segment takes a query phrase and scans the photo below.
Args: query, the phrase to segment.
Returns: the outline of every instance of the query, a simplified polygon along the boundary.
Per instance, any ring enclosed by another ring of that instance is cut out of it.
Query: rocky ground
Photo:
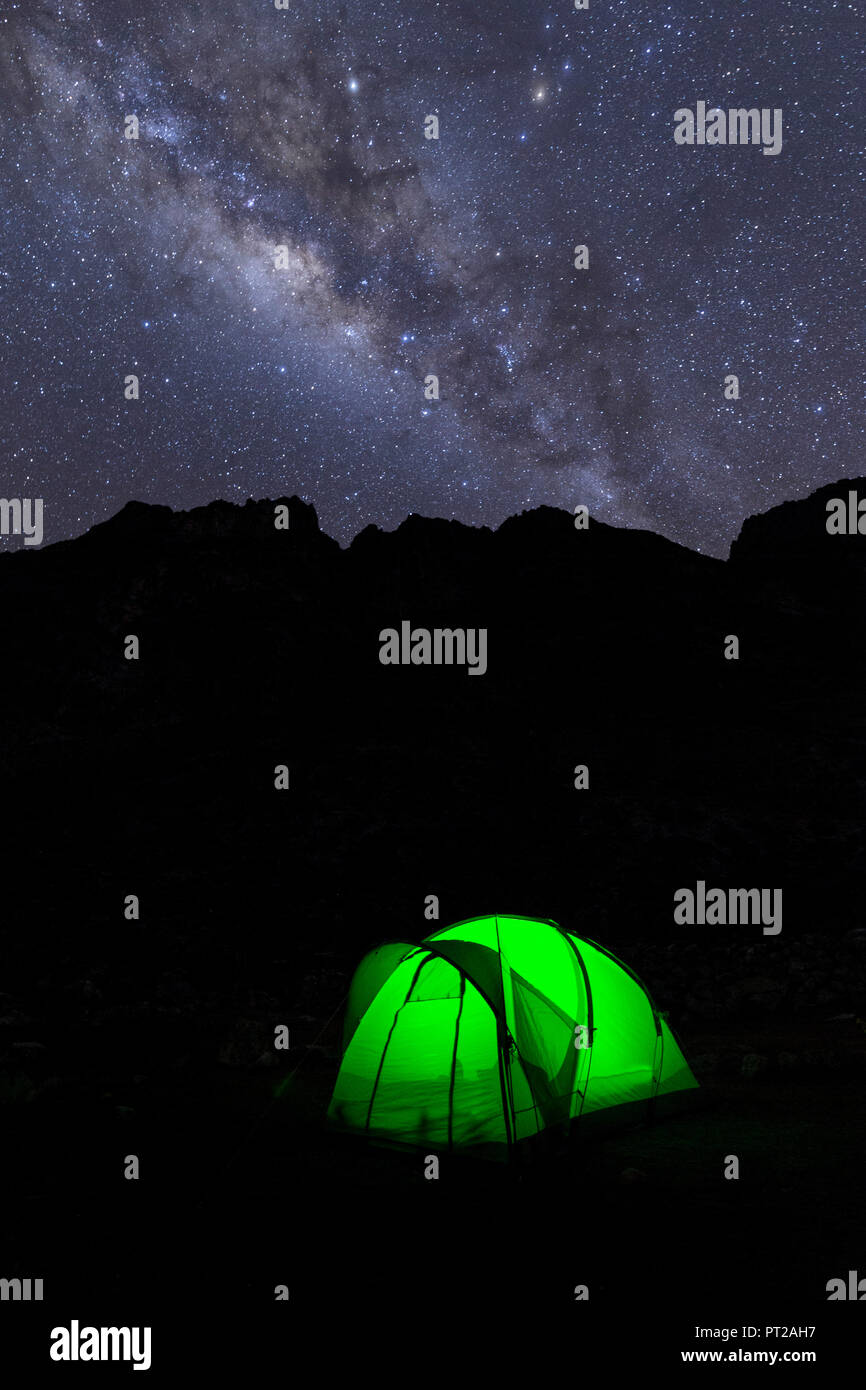
[[[580,539],[569,515],[542,508],[489,531],[414,517],[388,536],[370,527],[344,552],[320,532],[312,509],[293,499],[289,534],[274,533],[272,504],[214,505],[186,515],[135,505],[78,541],[0,558],[4,653],[2,770],[8,807],[0,988],[0,1184],[14,1198],[4,1249],[26,1269],[37,1259],[59,1280],[89,1278],[94,1298],[115,1280],[161,1281],[182,1304],[191,1281],[253,1298],[287,1276],[302,1307],[405,1298],[424,1309],[462,1279],[466,1298],[562,1300],[588,1268],[602,1298],[637,1319],[690,1288],[708,1316],[735,1293],[749,1312],[814,1312],[828,1278],[862,1265],[866,1027],[864,611],[866,569],[860,536],[827,538],[823,510],[832,488],[748,522],[726,565],[651,536],[592,524]],[[375,942],[425,935],[426,895],[438,896],[442,924],[493,910],[541,915],[608,947],[641,976],[677,1034],[701,1084],[698,1109],[673,1121],[572,1146],[518,1173],[454,1160],[441,1184],[424,1183],[413,1158],[343,1142],[323,1125],[339,1058],[340,1012],[355,965]],[[490,672],[389,670],[377,661],[379,630],[408,616],[417,623],[490,627]],[[701,878],[710,885],[783,889],[784,929],[675,925],[673,893]],[[123,1181],[125,1155],[140,1154],[145,1182]],[[719,1177],[728,1153],[743,1159],[737,1184]],[[274,767],[291,765],[291,792],[275,792]],[[274,1053],[274,1026],[290,1028],[289,1055]],[[738,663],[720,655],[729,632],[742,638]],[[122,657],[130,631],[142,637],[138,664]],[[573,788],[574,765],[590,766],[590,790]],[[124,917],[126,895],[139,896],[140,917]],[[483,1231],[474,1248],[445,1235]]]

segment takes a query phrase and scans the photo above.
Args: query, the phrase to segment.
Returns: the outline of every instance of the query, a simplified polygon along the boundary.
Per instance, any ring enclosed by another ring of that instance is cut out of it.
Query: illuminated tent
[[[549,922],[510,915],[478,917],[437,931],[420,941],[387,943],[371,951],[360,963],[351,984],[344,1025],[342,1060],[328,1114],[333,1125],[392,1143],[453,1148],[488,1145],[505,1154],[514,1143],[598,1111],[656,1099],[698,1086],[671,1031],[638,978],[608,951]]]

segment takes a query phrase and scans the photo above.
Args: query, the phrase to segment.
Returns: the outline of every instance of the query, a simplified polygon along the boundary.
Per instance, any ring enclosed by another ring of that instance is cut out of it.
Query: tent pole
[[[510,1060],[508,1048],[509,1038],[505,1000],[504,979],[502,967],[501,944],[498,921],[498,915],[494,914],[497,945],[497,953],[500,969],[500,984],[502,1003],[502,1019],[497,1021],[497,1031],[499,1042],[499,1064],[508,1157],[509,1166],[514,1162],[515,1154],[511,1097],[511,1088],[506,1079],[506,1067],[510,1068]]]
[[[460,993],[457,1016],[455,1023],[455,1030],[449,1093],[448,1128],[448,1146],[449,1152],[453,1150],[453,1125],[454,1095],[459,1034],[465,991],[465,976],[461,970],[460,975]]]

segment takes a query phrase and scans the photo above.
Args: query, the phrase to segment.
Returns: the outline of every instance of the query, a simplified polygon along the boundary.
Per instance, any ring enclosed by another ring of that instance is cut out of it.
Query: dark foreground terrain
[[[695,1345],[694,1325],[817,1325],[814,1347],[824,1368],[855,1338],[859,1304],[827,1302],[826,1281],[866,1269],[864,1086],[866,1067],[864,538],[826,535],[825,500],[859,486],[848,481],[749,521],[725,564],[644,533],[627,533],[542,508],[491,532],[412,517],[392,535],[368,529],[344,552],[319,532],[312,509],[293,499],[289,532],[274,531],[274,504],[214,505],[185,515],[135,504],[79,540],[1,557],[3,770],[7,809],[0,1016],[4,1276],[44,1277],[44,1304],[1,1307],[9,1348],[29,1357],[58,1321],[149,1322],[177,1365],[316,1344],[323,1367],[341,1351],[339,1330],[363,1315],[374,1344],[397,1316],[415,1332],[413,1376],[427,1364],[427,1338],[479,1341],[575,1340],[614,1360],[666,1366]],[[511,1169],[444,1157],[439,1182],[425,1182],[419,1157],[355,1144],[328,1132],[323,1119],[338,1063],[340,1009],[356,962],[374,942],[428,932],[423,903],[437,894],[442,923],[493,910],[548,917],[613,949],[642,976],[676,1031],[702,1085],[696,1109],[675,1119],[544,1152]],[[487,627],[489,671],[381,666],[378,632],[406,618],[416,626]],[[700,879],[709,885],[783,889],[784,927],[675,925],[672,895]],[[290,1054],[274,1054],[274,1026],[290,1027]],[[290,790],[274,790],[276,765],[290,767]],[[739,1181],[722,1178],[728,1154],[740,1157]],[[127,635],[140,637],[140,660],[123,659]],[[575,765],[589,766],[589,790],[574,790]],[[123,1179],[128,1154],[140,1157],[140,1180]],[[740,636],[739,661],[722,656],[729,633]],[[140,898],[139,920],[123,915],[128,894]]]

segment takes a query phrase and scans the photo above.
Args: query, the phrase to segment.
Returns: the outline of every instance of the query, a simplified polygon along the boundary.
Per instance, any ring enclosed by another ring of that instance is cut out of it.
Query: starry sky
[[[654,530],[701,552],[725,556],[745,516],[863,469],[863,133],[856,118],[864,77],[862,20],[852,0],[594,0],[580,13],[569,0],[356,0],[294,0],[286,12],[267,0],[4,1],[0,22],[0,306],[3,496],[44,498],[46,543],[79,534],[135,498],[178,508],[297,493],[316,506],[322,527],[345,544],[369,522],[390,530],[411,512],[491,525],[531,505],[586,506],[603,522]],[[775,158],[752,146],[677,146],[674,111],[697,104],[783,109],[783,151]],[[124,400],[124,377],[139,375],[141,399]],[[739,375],[741,400],[724,399],[726,374]],[[590,270],[574,269],[575,245],[589,245]],[[139,116],[140,140],[124,140],[126,115]],[[439,376],[440,400],[424,399],[426,375]],[[424,139],[427,115],[439,116],[440,139]],[[274,269],[275,246],[288,246],[288,270]]]

